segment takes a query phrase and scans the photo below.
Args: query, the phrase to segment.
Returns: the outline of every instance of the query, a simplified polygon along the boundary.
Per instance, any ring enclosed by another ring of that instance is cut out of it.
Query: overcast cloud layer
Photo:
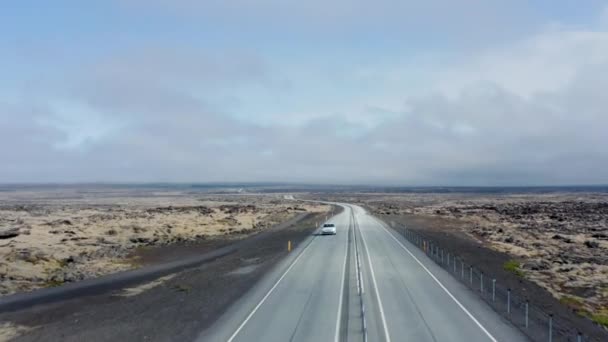
[[[0,183],[27,182],[222,182],[256,181],[422,185],[529,185],[608,184],[608,9],[599,2],[539,1],[533,7],[529,1],[429,1],[355,0],[294,2],[266,0],[213,1],[118,1],[78,2],[62,0],[51,6],[35,1],[14,1],[1,13],[0,36]]]

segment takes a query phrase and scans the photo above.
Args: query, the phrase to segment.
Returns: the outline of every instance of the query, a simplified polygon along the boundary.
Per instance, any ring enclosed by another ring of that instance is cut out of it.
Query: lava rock
[[[131,239],[130,237],[130,242],[135,243],[149,243],[150,241],[150,239],[149,238],[139,237],[132,237]]]
[[[596,241],[587,240],[584,244],[589,248],[597,248],[599,247],[599,243]]]
[[[8,239],[16,237],[20,235],[20,231],[19,228],[0,228],[0,239]]]
[[[525,269],[538,271],[541,270],[546,270],[550,268],[550,263],[544,260],[530,260],[523,264],[521,267]]]

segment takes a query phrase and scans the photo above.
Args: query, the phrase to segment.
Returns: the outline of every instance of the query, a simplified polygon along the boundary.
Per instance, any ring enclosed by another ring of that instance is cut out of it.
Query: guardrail
[[[421,250],[436,263],[476,293],[498,313],[507,319],[533,341],[544,342],[595,342],[608,341],[608,332],[605,338],[598,339],[586,336],[575,329],[568,323],[532,305],[528,300],[511,289],[503,286],[490,274],[485,274],[474,266],[466,263],[461,257],[433,241],[409,229],[403,227],[394,231],[396,231]]]

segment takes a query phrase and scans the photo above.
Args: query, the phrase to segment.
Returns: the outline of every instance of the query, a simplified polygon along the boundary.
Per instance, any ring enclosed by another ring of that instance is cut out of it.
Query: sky
[[[608,1],[584,0],[423,0],[305,0],[149,0],[57,1],[6,0],[0,12],[0,183],[161,182],[287,182],[328,184],[492,186],[608,184]]]

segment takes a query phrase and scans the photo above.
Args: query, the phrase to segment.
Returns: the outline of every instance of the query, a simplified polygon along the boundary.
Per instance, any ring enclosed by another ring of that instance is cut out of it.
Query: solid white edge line
[[[266,300],[272,293],[279,284],[288,273],[305,253],[305,252],[312,244],[312,240],[302,251],[291,264],[288,268],[283,274],[276,282],[273,286],[266,294],[262,299],[255,307],[246,318],[239,326],[236,330],[230,337],[226,342],[232,342],[239,333],[251,318],[257,311]]]
[[[387,229],[381,222],[374,218],[389,236],[400,245],[400,247],[406,251],[431,277],[448,295],[471,319],[493,342],[497,342],[493,335],[488,332],[487,330],[455,297],[430,271],[418,258],[393,235]]]
[[[391,342],[390,335],[388,329],[384,312],[382,303],[379,292],[379,288],[378,288],[372,263],[371,260],[369,250],[367,247],[364,236],[362,231],[360,231],[361,239],[362,243],[367,255],[368,262],[370,266],[370,273],[372,277],[372,281],[375,289],[376,297],[377,301],[378,301],[381,318],[386,339],[387,342]],[[351,209],[352,211],[352,206]]]
[[[342,272],[342,279],[340,291],[339,304],[338,308],[336,328],[335,337],[335,342],[339,342],[339,337],[341,325],[341,321],[342,309],[344,291],[345,281],[345,274],[348,258],[347,260],[348,255],[348,234],[346,239],[346,247],[344,259],[344,264]],[[350,223],[348,228],[350,231]]]

